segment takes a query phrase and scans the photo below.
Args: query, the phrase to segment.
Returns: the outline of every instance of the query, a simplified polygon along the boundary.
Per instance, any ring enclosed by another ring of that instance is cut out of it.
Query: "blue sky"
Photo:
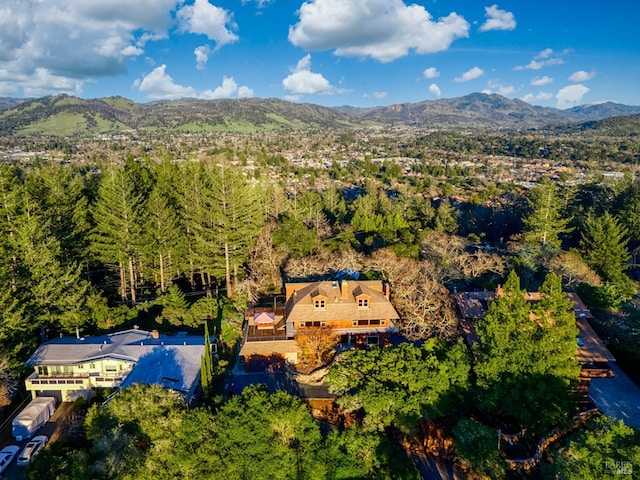
[[[505,0],[496,3],[473,0],[431,0],[412,3],[401,0],[145,0],[0,0],[0,96],[28,97],[62,93],[91,98],[120,95],[140,102],[187,97],[210,98],[270,97],[326,105],[374,106],[455,97],[474,92],[497,93],[538,105],[566,108],[580,104],[610,101],[640,106],[640,37],[637,32],[640,2],[624,0],[595,1]]]

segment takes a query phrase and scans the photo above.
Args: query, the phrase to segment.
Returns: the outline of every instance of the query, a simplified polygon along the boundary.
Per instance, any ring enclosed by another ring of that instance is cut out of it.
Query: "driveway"
[[[34,435],[45,435],[50,438],[50,443],[56,441],[59,437],[65,423],[73,410],[73,402],[64,402],[59,404],[56,410],[51,417]],[[10,480],[23,480],[25,476],[23,467],[18,467],[15,458],[13,462],[4,473],[4,478]],[[12,438],[7,444],[16,445],[20,447],[20,451],[18,455],[29,440],[23,440],[19,442]]]
[[[595,405],[605,414],[612,417],[623,420],[625,424],[635,429],[640,431],[640,389],[622,370],[617,364],[611,363],[612,369],[615,373],[614,378],[595,378],[591,380],[589,392],[594,401]]]
[[[253,384],[265,384],[270,393],[278,390],[287,392],[293,395],[303,398],[334,398],[336,396],[329,394],[327,385],[314,386],[301,384],[296,381],[294,376],[285,372],[266,372],[242,373],[235,371],[228,382],[227,387],[235,394],[239,393],[246,387]]]

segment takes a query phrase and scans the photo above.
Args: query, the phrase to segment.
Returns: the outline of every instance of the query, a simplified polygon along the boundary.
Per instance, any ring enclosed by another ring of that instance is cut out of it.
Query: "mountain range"
[[[595,122],[612,117],[640,114],[640,106],[629,106],[610,102],[576,107],[566,110],[531,105],[518,99],[509,99],[496,94],[475,93],[461,97],[369,108],[347,107],[327,107],[304,103],[293,103],[277,99],[262,99],[258,98],[207,100],[190,99],[144,103],[137,103],[122,97],[83,99],[66,95],[61,95],[30,99],[0,98],[0,135],[54,135],[62,136],[103,134],[127,130],[146,131],[181,131],[185,132],[285,130],[315,128],[351,128],[367,125],[405,125],[410,127],[483,130],[510,129],[522,130],[585,122]]]

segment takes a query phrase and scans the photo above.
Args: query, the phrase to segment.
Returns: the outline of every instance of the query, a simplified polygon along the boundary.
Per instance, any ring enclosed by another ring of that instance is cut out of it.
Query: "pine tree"
[[[121,166],[113,166],[108,169],[101,178],[97,199],[91,210],[92,217],[95,224],[91,237],[91,250],[97,258],[108,265],[117,266],[119,272],[120,294],[123,300],[127,299],[130,292],[132,302],[136,303],[136,259],[139,255],[142,226],[144,199],[136,180],[126,168]]]
[[[581,247],[584,251],[584,256],[590,266],[606,281],[621,286],[628,286],[630,281],[625,273],[630,256],[627,248],[628,238],[628,229],[607,211],[602,215],[589,214],[584,222],[581,241]]]
[[[74,169],[57,165],[50,165],[28,173],[26,187],[29,196],[38,202],[40,215],[49,222],[51,232],[57,239],[62,250],[62,257],[65,262],[73,262],[80,263],[86,260],[87,236],[90,228],[88,216],[88,199],[85,192],[86,182],[83,176]]]
[[[163,189],[156,187],[152,191],[146,204],[145,213],[145,226],[143,232],[145,245],[143,251],[146,258],[144,263],[154,279],[156,284],[159,284],[161,293],[166,292],[167,286],[177,272],[172,262],[181,256],[181,226],[175,211],[175,206],[171,205]]]
[[[213,213],[207,209],[205,199],[210,196],[211,187],[202,162],[182,164],[180,170],[177,196],[177,203],[181,212],[184,241],[184,264],[182,270],[187,272],[192,288],[195,286],[195,275],[199,272],[202,276],[203,284],[208,284],[204,278],[205,272],[210,271],[211,263],[208,253],[211,249],[208,239],[212,224],[209,215]]]
[[[218,269],[222,265],[227,291],[227,296],[231,298],[234,292],[232,276],[235,280],[237,270],[247,261],[250,250],[264,220],[263,213],[255,189],[248,182],[241,172],[232,169],[225,165],[210,169],[212,190],[207,208],[214,216],[214,221],[211,239],[213,242],[211,254],[215,260],[220,259],[214,266]]]
[[[445,199],[440,204],[436,210],[434,221],[434,229],[439,232],[454,233],[458,230],[458,218],[459,212],[449,201]]]
[[[210,395],[213,384],[213,363],[211,353],[211,346],[208,325],[208,321],[205,321],[204,330],[204,352],[201,361],[201,382],[203,393],[206,399]]]
[[[560,235],[571,232],[572,228],[567,227],[570,219],[563,217],[561,213],[561,202],[557,194],[557,190],[555,184],[546,179],[530,191],[530,196],[527,201],[531,211],[529,215],[523,219],[524,227],[524,238],[525,242],[531,244],[554,250],[559,249],[561,244]]]
[[[529,429],[531,433],[544,433],[554,426],[567,420],[572,410],[572,388],[577,380],[579,369],[575,359],[577,330],[570,304],[562,292],[560,278],[552,274],[547,278],[540,292],[541,299],[537,306],[530,305],[515,273],[511,272],[502,289],[502,294],[491,303],[485,317],[477,322],[476,329],[480,344],[475,370],[483,408],[491,414],[496,414],[509,423],[514,422]]]

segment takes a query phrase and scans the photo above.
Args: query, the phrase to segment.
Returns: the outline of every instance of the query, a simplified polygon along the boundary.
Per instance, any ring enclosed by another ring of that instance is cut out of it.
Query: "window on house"
[[[367,345],[379,345],[379,337],[376,335],[371,335],[367,337]]]
[[[314,303],[315,309],[320,310],[324,310],[325,308],[325,300],[323,299],[316,299]]]
[[[361,309],[368,308],[369,306],[369,299],[367,298],[358,298],[358,308],[363,308]]]
[[[106,365],[105,367],[105,371],[108,372],[116,372],[117,370],[117,369],[116,365]]]
[[[384,326],[385,324],[386,326],[386,320],[381,320],[380,324]]]
[[[320,326],[324,328],[325,326],[326,328],[326,322],[322,322],[321,321]]]
[[[373,319],[371,320],[370,320],[369,324],[372,325],[380,325],[380,320],[378,319]]]
[[[360,326],[364,326],[369,325],[369,320],[358,320],[358,325]]]
[[[306,323],[304,322],[300,322],[299,326],[301,327],[299,328],[304,328],[306,327]]]
[[[356,321],[352,321],[352,326],[357,326],[358,324],[358,322]]]

